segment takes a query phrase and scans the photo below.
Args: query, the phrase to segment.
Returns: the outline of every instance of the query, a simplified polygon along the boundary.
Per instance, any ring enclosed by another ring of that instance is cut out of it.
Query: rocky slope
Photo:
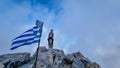
[[[38,59],[36,60],[38,60],[37,64],[37,68],[101,68],[100,65],[95,62],[90,61],[89,59],[85,57],[79,52],[77,52],[70,54],[65,55],[64,52],[64,51],[57,49],[47,49],[47,48],[43,46],[44,47],[40,47],[39,50]],[[14,54],[10,54],[0,55],[0,68],[34,68],[34,64],[36,55],[36,53],[32,56],[30,56],[30,53],[16,53]]]

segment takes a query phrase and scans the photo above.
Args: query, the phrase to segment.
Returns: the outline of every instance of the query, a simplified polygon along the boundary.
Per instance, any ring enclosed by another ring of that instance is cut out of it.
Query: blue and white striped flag
[[[28,45],[35,43],[39,43],[40,41],[41,36],[42,32],[43,22],[40,22],[38,19],[36,22],[36,26],[35,26],[32,28],[26,31],[19,36],[13,39],[12,41],[12,45],[10,46],[12,46],[11,50],[13,50],[21,46]]]

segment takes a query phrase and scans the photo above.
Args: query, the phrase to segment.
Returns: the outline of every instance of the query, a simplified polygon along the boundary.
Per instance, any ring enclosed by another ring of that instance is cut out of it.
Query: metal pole
[[[34,66],[35,64],[35,68],[37,68],[36,65],[37,67],[37,62],[39,51],[39,46],[38,44],[36,55],[35,62]]]
[[[35,68],[37,68],[37,63],[39,51],[40,43],[40,39],[41,37],[43,24],[42,23],[41,32],[39,38],[39,40],[37,50],[36,55],[35,62],[34,66],[35,64]],[[40,30],[40,29],[39,28],[39,30]]]

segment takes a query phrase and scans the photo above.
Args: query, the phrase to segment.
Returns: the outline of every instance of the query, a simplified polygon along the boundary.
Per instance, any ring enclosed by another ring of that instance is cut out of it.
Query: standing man
[[[48,36],[48,37],[47,41],[48,39],[48,44],[49,48],[53,48],[53,44],[54,38],[53,39],[54,35],[52,28]]]

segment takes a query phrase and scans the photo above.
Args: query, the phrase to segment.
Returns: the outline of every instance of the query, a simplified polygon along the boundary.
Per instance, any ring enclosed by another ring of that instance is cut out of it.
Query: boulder
[[[101,68],[100,65],[95,62],[93,62],[93,68]]]
[[[4,64],[2,63],[0,63],[0,68],[5,68]]]
[[[75,58],[73,61],[72,68],[85,68],[84,65],[85,64],[81,62],[79,58]]]
[[[21,65],[25,64],[26,63],[30,61],[28,61],[30,57],[30,53],[15,53],[13,54],[5,54],[0,56],[0,62],[2,65],[3,67],[3,64],[5,68],[12,68],[16,67],[17,68]]]

